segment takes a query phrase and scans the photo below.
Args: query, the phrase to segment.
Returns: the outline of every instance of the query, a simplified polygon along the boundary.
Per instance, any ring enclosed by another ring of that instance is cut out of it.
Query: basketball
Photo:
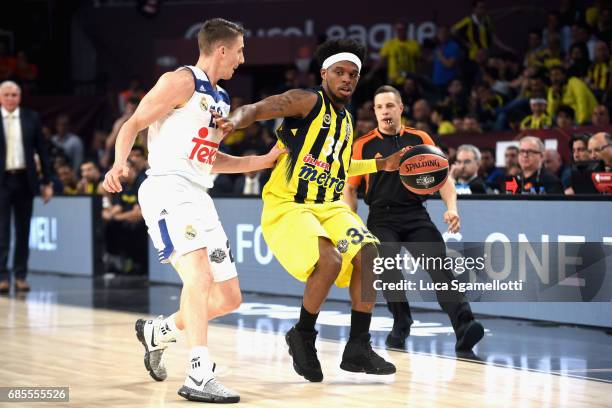
[[[421,195],[431,194],[439,190],[444,184],[448,176],[449,168],[449,164],[447,159],[443,152],[435,146],[422,144],[415,146],[406,152],[401,159],[399,171],[401,181],[406,188],[412,192]]]

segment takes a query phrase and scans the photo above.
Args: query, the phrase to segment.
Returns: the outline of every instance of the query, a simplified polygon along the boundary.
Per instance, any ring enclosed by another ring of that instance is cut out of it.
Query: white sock
[[[160,327],[161,340],[167,342],[176,339],[177,335],[180,330],[176,326],[175,320],[176,312],[162,320]]]
[[[209,352],[208,347],[204,346],[196,346],[191,349],[190,354],[190,372],[198,372],[212,375],[213,364],[210,360]]]

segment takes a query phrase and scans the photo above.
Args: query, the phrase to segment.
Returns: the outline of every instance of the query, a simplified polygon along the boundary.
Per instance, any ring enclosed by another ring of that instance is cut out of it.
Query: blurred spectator
[[[591,121],[594,126],[600,126],[602,127],[610,125],[610,118],[609,114],[608,109],[605,105],[599,105],[594,108],[591,118]]]
[[[136,99],[136,106],[140,100],[144,97],[146,93],[141,84],[140,79],[136,74],[130,78],[130,80],[128,88],[121,92],[120,91],[118,102],[119,112],[125,112],[127,108],[128,101],[131,99]]]
[[[507,170],[514,165],[518,165],[518,162],[519,148],[515,146],[508,146],[505,151],[504,154],[505,169]]]
[[[571,46],[565,66],[568,78],[569,77],[585,78],[588,76],[589,68],[591,64],[589,57],[588,50],[587,46],[583,43],[576,43]]]
[[[565,130],[569,130],[573,129],[575,125],[574,114],[574,110],[570,107],[565,105],[561,105],[557,111],[556,122],[556,126]]]
[[[612,39],[612,10],[609,5],[602,10],[599,20],[597,24],[594,28],[595,35],[600,39],[609,43]]]
[[[431,122],[437,126],[437,135],[443,135],[452,134],[456,132],[454,125],[450,121],[449,109],[444,106],[438,104],[433,110],[431,114]]]
[[[572,39],[573,41],[572,46],[576,44],[583,44],[586,48],[586,56],[589,60],[594,58],[594,53],[596,40],[591,34],[591,30],[589,26],[583,22],[577,21],[571,25]]]
[[[301,87],[300,86],[296,69],[292,67],[284,71],[284,81],[281,85],[276,88],[276,93],[283,93],[288,90],[293,89]],[[239,103],[231,103],[232,107],[231,108],[232,111],[238,107],[244,105],[244,98],[238,97],[242,99]],[[233,97],[232,101],[237,97]]]
[[[561,157],[557,150],[550,149],[546,149],[544,153],[544,168],[549,172],[559,178],[564,188],[565,189],[569,187],[571,183],[571,168],[564,165]]]
[[[592,111],[597,104],[597,101],[593,94],[584,82],[580,79],[576,77],[570,77],[568,80],[565,70],[561,67],[553,67],[550,71],[550,76],[552,84],[548,92],[548,113],[551,117],[555,115],[561,104],[570,106],[575,112],[576,123],[580,124],[584,124],[590,119]]]
[[[542,50],[544,49],[542,39],[542,32],[537,29],[530,29],[528,36],[528,49],[525,55],[523,62],[523,67],[538,68],[541,64],[540,58]]]
[[[472,115],[466,115],[464,119],[463,120],[463,127],[462,125],[463,132],[468,133],[481,133],[483,132],[478,121],[476,117]]]
[[[543,143],[539,138],[532,136],[525,136],[520,140],[519,151],[519,164],[521,171],[517,177],[519,188],[519,193],[526,194],[563,194],[563,189],[560,180],[555,176],[547,171],[543,166],[543,154],[545,149]]]
[[[424,99],[420,99],[414,103],[412,111],[412,117],[415,122],[420,122],[429,123],[431,114],[431,109],[429,103]]]
[[[612,134],[605,132],[598,132],[591,137],[588,142],[588,152],[590,156],[591,160],[601,160],[605,162],[606,172],[612,172]]]
[[[77,184],[78,184],[77,178],[75,173],[73,169],[67,164],[63,164],[58,166],[56,171],[59,180],[61,184],[61,189],[55,192],[61,195],[74,195],[78,194]]]
[[[70,119],[68,115],[62,114],[56,119],[56,134],[51,139],[53,144],[62,149],[69,161],[73,169],[78,169],[83,160],[84,152],[83,144],[80,137],[70,132]]]
[[[377,126],[376,120],[374,119],[369,118],[365,118],[363,119],[358,119],[356,123],[355,130],[355,138],[358,138],[368,133]]]
[[[514,52],[511,48],[507,46],[495,35],[492,23],[486,9],[486,2],[483,0],[476,0],[473,2],[472,13],[453,25],[452,32],[455,37],[466,50],[470,59],[476,60],[477,54],[479,50],[488,50],[495,44],[499,48],[505,51]]]
[[[12,78],[15,72],[16,68],[17,62],[16,58],[8,54],[6,43],[0,40],[0,82]]]
[[[265,170],[250,172],[240,175],[236,181],[235,181],[233,190],[235,194],[244,195],[261,195],[263,187],[269,178],[271,173],[268,169]],[[252,150],[244,152],[244,156],[253,155],[257,155],[258,152]]]
[[[548,129],[552,127],[552,121],[551,117],[547,115],[546,110],[547,102],[545,98],[539,97],[531,98],[529,102],[532,114],[527,116],[521,121],[520,126],[520,130],[531,129]]]
[[[483,83],[476,86],[473,95],[474,111],[482,127],[489,129],[492,128],[496,118],[497,110],[502,108],[504,104],[503,98],[499,94],[495,93],[487,83]]]
[[[390,39],[385,42],[379,52],[380,57],[366,76],[366,79],[371,79],[376,72],[385,65],[387,66],[387,83],[392,84],[401,85],[408,74],[416,72],[418,60],[421,58],[421,51],[420,46],[417,41],[407,38],[407,26],[402,22],[397,22],[394,27],[395,31],[395,37]]]
[[[136,182],[137,174],[133,164],[128,160],[126,164],[129,169],[128,176],[123,184],[123,192],[112,195],[112,206],[103,209],[102,217],[105,222],[105,231],[106,253],[104,258],[107,269],[113,269],[117,272],[136,273],[146,271],[147,255],[147,235],[146,228],[138,201],[137,194],[138,186]]]
[[[479,174],[481,174],[482,178],[487,185],[492,186],[496,184],[498,178],[503,175],[502,169],[496,167],[495,153],[495,149],[491,148],[481,148],[480,153],[481,159],[479,160],[480,164]]]
[[[449,109],[450,114],[453,119],[456,118],[465,116],[468,112],[468,100],[463,83],[458,79],[453,79],[449,84],[447,88],[447,92],[448,94],[441,104]]]
[[[601,100],[610,87],[610,77],[611,73],[610,60],[610,56],[608,46],[604,41],[597,41],[595,48],[595,57],[593,63],[589,66],[587,82],[590,87],[598,98],[600,100]]]
[[[571,39],[571,31],[570,27],[561,23],[561,18],[559,13],[555,11],[548,12],[547,21],[547,26],[542,32],[542,37],[544,40],[544,46],[547,47],[550,45],[549,39],[551,38],[551,34],[555,36],[560,51],[565,52],[569,50]]]
[[[77,186],[77,194],[83,194],[92,195],[103,194],[101,173],[97,165],[93,160],[87,160],[82,163],[80,168],[81,178]]]
[[[479,149],[475,146],[466,144],[458,147],[454,164],[451,167],[450,174],[455,183],[457,194],[487,194],[487,188],[483,180],[478,175],[478,171],[480,164],[481,157]]]
[[[545,67],[543,68],[549,69],[555,66],[561,66],[563,61],[565,49],[562,44],[560,38],[558,34],[553,32],[546,35],[547,43],[545,47],[539,54],[539,65]]]
[[[438,26],[437,37],[438,43],[434,53],[433,71],[432,80],[434,84],[440,89],[445,90],[449,83],[458,76],[458,65],[461,54],[460,46],[450,37],[450,29],[446,26]]]
[[[587,147],[590,136],[587,134],[578,134],[573,136],[570,142],[570,150],[571,148],[573,162],[578,162],[590,160],[590,156]]]
[[[99,129],[94,130],[94,131],[89,150],[86,155],[86,158],[94,161],[99,168],[103,169],[107,169],[109,167],[109,163],[106,160],[106,154],[105,144],[108,134],[106,131]]]
[[[135,171],[137,175],[136,178],[136,184],[138,188],[146,178],[146,171],[148,168],[148,162],[146,157],[145,150],[142,146],[133,146],[129,154],[128,160],[130,160],[133,165]]]
[[[357,119],[371,119],[376,120],[374,113],[373,106],[373,102],[369,100],[367,101],[366,101],[358,108],[357,113]]]
[[[419,100],[423,98],[423,92],[418,84],[415,79],[411,78],[407,78],[404,83],[400,92],[404,106],[404,111],[403,115],[409,117],[413,115],[411,110],[414,104]],[[371,109],[369,109],[370,115],[373,115],[373,104],[371,104],[371,101],[368,101],[371,105]],[[375,119],[375,116],[372,117]]]

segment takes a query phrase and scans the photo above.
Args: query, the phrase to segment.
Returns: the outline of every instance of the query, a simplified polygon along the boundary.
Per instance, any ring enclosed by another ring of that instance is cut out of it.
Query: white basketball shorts
[[[201,248],[206,248],[212,269],[213,277],[215,282],[225,281],[237,276],[234,260],[230,250],[229,241],[221,224],[212,199],[202,187],[179,175],[165,175],[161,176],[149,176],[142,184],[139,189],[138,196],[139,201],[149,234],[158,253],[160,262],[165,263],[171,263],[183,255]]]

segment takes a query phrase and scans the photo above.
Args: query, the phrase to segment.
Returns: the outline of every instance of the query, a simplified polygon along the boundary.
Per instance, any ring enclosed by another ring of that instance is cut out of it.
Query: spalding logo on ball
[[[400,162],[399,172],[401,181],[406,188],[414,193],[422,195],[431,194],[439,190],[444,184],[448,176],[449,168],[448,160],[442,151],[436,147],[431,145],[418,145],[413,147],[404,154]]]

